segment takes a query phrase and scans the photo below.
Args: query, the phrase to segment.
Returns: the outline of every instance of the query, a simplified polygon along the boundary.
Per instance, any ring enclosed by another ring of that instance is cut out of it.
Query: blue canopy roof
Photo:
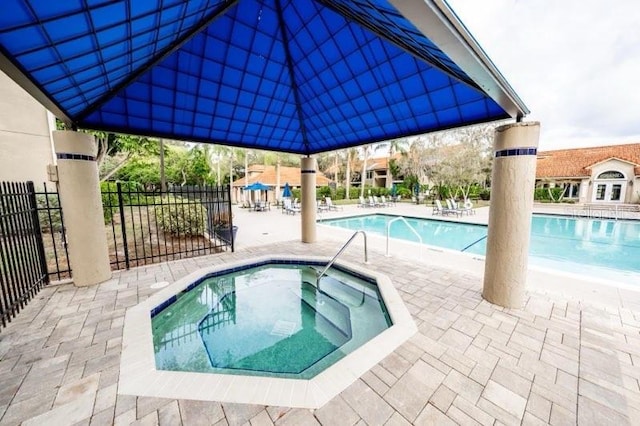
[[[186,2],[182,0],[95,0],[91,1],[3,0],[0,22],[0,68],[70,126],[304,154],[315,153],[492,120],[525,115],[528,110],[444,2],[417,0],[194,0]],[[448,54],[435,41],[447,47]]]

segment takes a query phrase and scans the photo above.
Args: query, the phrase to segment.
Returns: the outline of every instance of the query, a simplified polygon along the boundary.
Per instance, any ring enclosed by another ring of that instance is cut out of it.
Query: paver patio
[[[342,240],[324,234],[313,246],[295,241],[270,242],[254,234],[248,223],[239,230],[239,249],[235,252],[165,263],[116,273],[112,280],[97,286],[79,289],[70,284],[47,287],[38,294],[7,328],[0,332],[0,425],[93,424],[250,424],[254,425],[347,424],[576,424],[640,424],[640,292],[619,290],[620,298],[603,300],[566,297],[532,286],[524,310],[504,309],[487,303],[481,298],[482,274],[418,261],[408,256],[385,257],[379,245],[370,245],[370,268],[390,275],[419,327],[419,332],[324,407],[315,410],[137,397],[117,394],[122,334],[125,311],[154,293],[153,283],[176,280],[195,269],[271,253],[296,254],[334,255]],[[270,213],[275,221],[288,221],[292,230],[299,232],[299,220],[276,212]],[[355,246],[344,253],[346,261],[362,263],[362,250]],[[264,213],[236,212],[237,223]]]

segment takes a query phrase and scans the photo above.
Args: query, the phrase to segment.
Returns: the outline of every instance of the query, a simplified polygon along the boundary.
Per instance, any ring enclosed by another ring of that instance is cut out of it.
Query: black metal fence
[[[0,323],[4,327],[43,286],[49,284],[44,246],[39,222],[35,188],[32,182],[21,183],[1,182],[0,187]]]
[[[109,244],[112,269],[121,269],[195,256],[215,253],[234,249],[234,238],[229,187],[174,187],[168,193],[148,192],[131,183],[112,183],[103,186],[102,192],[105,221],[109,227]]]
[[[44,182],[42,190],[35,192],[39,222],[44,246],[47,268],[50,280],[59,280],[71,278],[71,268],[70,268],[63,214],[57,189],[48,187]]]
[[[230,187],[174,187],[167,193],[146,192],[133,184],[106,184],[102,192],[106,231],[110,236],[109,246],[112,269],[120,269],[234,249],[235,228],[232,222]],[[63,215],[58,192],[44,185],[42,190],[36,191],[33,182],[20,183],[0,182],[0,325],[5,326],[41,288],[52,280],[60,280],[71,276]]]

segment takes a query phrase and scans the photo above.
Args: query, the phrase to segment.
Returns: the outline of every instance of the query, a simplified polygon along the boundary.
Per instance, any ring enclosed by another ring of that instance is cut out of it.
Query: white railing
[[[386,238],[386,252],[385,256],[390,258],[390,253],[389,249],[390,245],[390,229],[392,224],[397,221],[403,221],[412,232],[418,237],[420,244],[420,258],[422,258],[422,249],[423,241],[421,237],[418,232],[414,229],[404,217],[400,216],[391,220],[387,223]]]
[[[363,236],[364,240],[364,256],[365,264],[368,264],[368,259],[367,238],[366,233],[362,230],[357,230],[350,238],[340,249],[336,254],[329,262],[326,266],[317,276],[317,283],[320,279],[333,264],[338,257],[355,238],[360,232]]]

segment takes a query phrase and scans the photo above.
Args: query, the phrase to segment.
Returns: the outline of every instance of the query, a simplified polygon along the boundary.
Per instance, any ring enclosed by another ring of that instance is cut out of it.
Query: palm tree
[[[228,147],[227,151],[227,155],[229,159],[229,185],[231,186],[233,182],[233,171],[235,156],[235,148],[231,147]]]
[[[340,151],[335,151],[334,162],[334,181],[336,184],[337,186],[338,181],[339,163]]]
[[[364,197],[365,184],[367,175],[367,162],[371,145],[366,145],[362,147],[363,158],[362,167],[361,181],[360,196]]]
[[[354,165],[354,163],[357,158],[357,148],[348,148],[345,155],[346,161],[345,184],[346,193],[345,195],[345,199],[350,199],[350,194],[349,196],[350,191],[351,175],[351,170]]]
[[[279,153],[277,153],[276,156],[276,181],[275,194],[275,198],[279,203],[279,198],[281,182],[280,178],[281,164],[281,157]]]

